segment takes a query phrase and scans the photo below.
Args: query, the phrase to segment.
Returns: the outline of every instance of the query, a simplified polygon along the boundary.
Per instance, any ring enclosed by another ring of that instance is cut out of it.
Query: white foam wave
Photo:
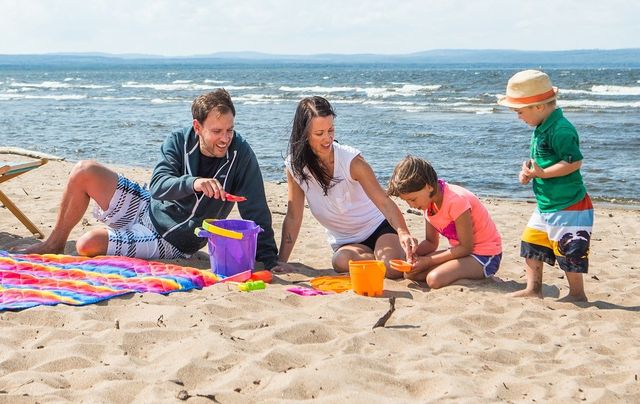
[[[204,83],[211,84],[209,83],[220,84],[227,82],[228,81],[222,80],[218,80],[206,79],[205,78]]]
[[[141,97],[120,97],[108,96],[104,96],[102,97],[95,97],[95,99],[103,100],[108,101],[129,101],[142,100],[145,98]]]
[[[142,89],[145,88],[152,89],[158,91],[184,91],[197,90],[201,91],[206,90],[210,90],[216,88],[215,86],[207,85],[203,84],[183,83],[169,84],[147,83],[128,82],[121,85],[124,88],[138,88]]]
[[[79,94],[57,95],[36,95],[16,93],[8,92],[0,93],[0,100],[4,101],[13,100],[23,100],[27,99],[31,100],[44,99],[60,101],[67,100],[73,100],[86,99],[88,96]]]
[[[395,96],[412,97],[424,92],[431,92],[436,91],[441,88],[441,85],[426,85],[404,84],[400,87],[373,87],[358,89],[365,92],[368,97],[377,98],[386,98]]]
[[[59,88],[70,88],[71,86],[66,83],[55,81],[43,81],[45,82],[37,83],[11,82],[10,86],[13,87],[36,88],[61,89]]]
[[[640,87],[636,86],[626,86],[604,85],[594,85],[591,89],[593,93],[597,94],[616,95],[640,95]]]
[[[560,90],[558,92],[561,97],[564,94],[593,94],[592,91],[587,90],[567,89],[558,89]]]
[[[187,84],[192,82],[192,80],[175,80],[171,83],[176,84]]]
[[[415,96],[422,92],[432,92],[441,88],[441,85],[421,85],[401,83],[393,83],[399,85],[399,87],[361,87],[339,86],[330,87],[322,86],[309,86],[301,87],[281,86],[278,90],[285,92],[310,93],[317,93],[324,94],[329,93],[352,92],[363,92],[370,98],[386,98],[396,96],[410,97]]]
[[[86,99],[87,97],[86,95],[74,94],[69,94],[67,95],[24,95],[24,99],[49,99],[58,101],[69,100],[75,100]]]
[[[76,79],[64,80],[67,82],[50,81],[46,81],[39,83],[35,83],[13,82],[9,85],[12,87],[19,87],[23,89],[88,89],[98,89],[107,88],[111,87],[107,85],[89,84],[70,84],[69,82]]]
[[[562,107],[585,108],[640,108],[640,101],[635,101],[627,102],[623,101],[595,100],[561,100],[558,104]]]
[[[162,104],[175,103],[181,101],[178,99],[167,99],[159,98],[155,98],[151,100],[152,105],[153,104]]]
[[[281,86],[278,90],[285,92],[320,93],[348,92],[358,91],[358,87],[331,87],[317,86],[299,87]]]
[[[186,83],[175,83],[168,84],[150,83],[127,82],[120,85],[124,88],[147,88],[159,91],[198,91],[213,90],[219,87],[211,84]],[[242,90],[256,88],[253,86],[227,86],[227,90]]]
[[[590,90],[568,89],[560,89],[559,92],[561,94],[583,94],[596,95],[619,96],[636,95],[640,95],[640,87],[636,86],[627,86],[605,85],[593,85]]]

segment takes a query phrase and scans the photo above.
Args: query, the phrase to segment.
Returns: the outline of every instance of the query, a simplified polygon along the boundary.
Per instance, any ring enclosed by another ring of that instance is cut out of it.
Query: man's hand
[[[226,200],[226,194],[222,186],[218,180],[214,178],[197,178],[194,183],[193,187],[194,191],[203,193],[206,196],[210,198]]]

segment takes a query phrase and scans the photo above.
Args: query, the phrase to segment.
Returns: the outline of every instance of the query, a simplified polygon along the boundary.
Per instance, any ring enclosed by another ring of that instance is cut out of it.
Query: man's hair
[[[313,152],[308,142],[311,125],[313,118],[320,117],[337,116],[328,100],[319,96],[313,96],[302,99],[299,103],[296,110],[293,122],[288,148],[288,154],[291,160],[291,168],[294,176],[307,183],[310,177],[304,172],[305,166],[311,174],[318,182],[322,188],[325,196],[330,188],[342,179],[335,178],[321,166],[318,159]]]
[[[224,89],[221,88],[214,91],[196,97],[192,104],[192,117],[202,124],[203,124],[206,118],[210,112],[215,110],[219,114],[228,114],[230,111],[235,118],[235,109],[229,93]]]
[[[438,178],[436,171],[428,161],[409,155],[407,155],[404,159],[397,164],[389,181],[387,193],[391,196],[398,196],[401,194],[406,194],[418,191],[424,188],[428,184],[434,189],[429,197],[435,196]]]

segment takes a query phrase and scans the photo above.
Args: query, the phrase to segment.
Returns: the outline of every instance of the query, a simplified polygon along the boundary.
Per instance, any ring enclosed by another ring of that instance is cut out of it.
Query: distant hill
[[[373,54],[326,54],[304,55],[283,55],[254,52],[224,52],[184,57],[170,57],[155,55],[133,54],[80,53],[64,53],[25,55],[0,55],[0,65],[50,64],[54,65],[77,64],[81,63],[98,64],[193,63],[299,63],[322,64],[394,64],[461,65],[540,66],[607,66],[640,67],[640,48],[610,50],[594,49],[558,51],[541,51],[453,49],[433,50],[408,54],[389,55]]]

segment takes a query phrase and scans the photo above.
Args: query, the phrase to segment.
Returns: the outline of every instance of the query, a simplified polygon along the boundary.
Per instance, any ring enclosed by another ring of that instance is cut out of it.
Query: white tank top
[[[333,142],[334,156],[334,178],[342,180],[330,188],[325,196],[321,186],[306,168],[304,170],[310,181],[304,182],[294,176],[291,169],[290,156],[286,159],[285,164],[289,172],[304,192],[311,212],[321,225],[325,227],[329,244],[334,248],[341,245],[361,242],[367,239],[384,220],[384,216],[366,194],[359,182],[353,179],[350,172],[350,165],[353,159],[360,154],[360,151],[352,147]]]

